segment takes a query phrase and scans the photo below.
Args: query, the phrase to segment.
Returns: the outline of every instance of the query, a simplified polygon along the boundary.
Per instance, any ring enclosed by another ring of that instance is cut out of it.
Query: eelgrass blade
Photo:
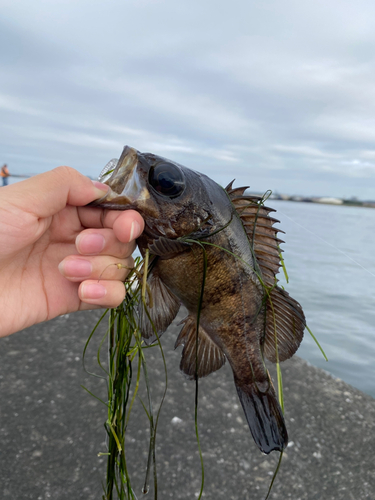
[[[237,255],[229,250],[223,247],[207,241],[203,240],[198,241],[192,238],[184,238],[185,241],[192,244],[196,243],[202,248],[204,257],[204,267],[201,294],[198,310],[197,319],[197,328],[196,357],[197,355],[199,320],[203,298],[204,283],[207,266],[207,255],[205,249],[205,245],[217,248],[226,252],[246,265],[252,268],[265,292],[264,297],[263,308],[267,300],[270,305],[273,317],[275,336],[276,365],[277,369],[278,397],[283,414],[284,412],[284,404],[282,380],[282,376],[280,366],[278,353],[277,336],[276,319],[271,297],[271,292],[277,283],[276,280],[273,286],[266,286],[262,278],[262,275],[258,265],[254,250],[254,243],[256,220],[254,226],[253,242],[250,245],[254,261],[254,268]],[[195,421],[198,446],[201,460],[202,474],[202,484],[198,499],[200,500],[203,492],[204,476],[204,472],[203,459],[200,446],[197,423],[198,393],[198,388],[197,365],[198,361],[196,358],[196,390],[195,413]],[[273,476],[267,495],[268,499],[281,464],[283,453],[281,451],[278,464]],[[281,257],[284,273],[288,282],[288,277],[284,262]],[[250,359],[250,368],[253,371]],[[263,199],[260,205],[264,203]],[[226,227],[231,221],[224,226]],[[220,232],[215,230],[215,233]],[[260,307],[259,312],[262,311]],[[259,212],[260,206],[257,211]]]
[[[281,465],[283,454],[285,452],[281,451],[280,454],[277,466],[272,478],[265,500],[268,500],[270,494],[273,487],[274,482],[279,471]]]
[[[141,341],[135,309],[140,301],[141,288],[139,280],[140,274],[138,269],[141,265],[139,257],[136,261],[134,271],[129,274],[126,286],[127,292],[124,302],[117,308],[109,311],[109,320],[108,329],[100,343],[97,356],[99,365],[106,375],[108,388],[108,403],[102,402],[108,407],[108,415],[105,425],[108,449],[106,482],[103,486],[104,491],[103,500],[138,500],[132,488],[126,463],[126,445],[125,436],[131,410],[138,392],[140,378],[143,370],[148,391],[148,416],[151,420],[151,430],[150,439],[152,451],[155,490],[157,495],[155,452],[155,435],[156,427],[153,422],[152,406],[145,359],[143,353],[144,346]],[[100,352],[106,339],[108,340],[108,368],[105,368],[101,361]],[[96,325],[85,346],[84,353],[85,355],[89,343],[100,322],[108,312],[107,310]],[[134,387],[133,380],[133,366],[135,362],[136,383]]]
[[[278,391],[278,396],[280,405],[283,413],[285,413],[284,406],[283,387],[282,378],[282,374],[279,361],[276,364],[277,375]]]
[[[86,391],[93,397],[103,404],[104,405],[108,407],[108,403],[104,402],[101,398],[98,397],[87,388],[81,384],[81,387]]]
[[[147,282],[147,275],[149,268],[149,253],[147,249],[143,266],[144,271],[142,283],[142,293],[141,291],[142,303],[146,314],[152,326],[157,341],[160,351],[162,357],[165,375],[165,387],[155,419],[153,418],[151,401],[149,398],[149,412],[145,409],[150,421],[150,443],[146,475],[143,489],[143,493],[148,493],[148,479],[151,463],[153,466],[154,488],[154,498],[157,500],[158,489],[156,463],[156,433],[161,409],[164,402],[168,386],[168,379],[166,361],[164,353],[158,333],[153,323],[149,313],[146,301],[146,291],[147,291],[151,308],[152,298]],[[148,381],[148,378],[146,364],[143,363],[146,385]],[[144,360],[143,352],[142,354],[142,360]],[[150,264],[153,266],[154,262]]]
[[[207,271],[207,254],[206,250],[203,245],[199,244],[201,246],[203,258],[203,265],[202,280],[200,294],[197,311],[196,343],[195,350],[195,414],[194,418],[195,422],[195,428],[197,443],[199,454],[201,466],[201,486],[198,498],[200,500],[203,493],[205,476],[204,471],[204,465],[203,456],[200,443],[198,427],[198,410],[199,394],[198,390],[199,386],[198,369],[198,362],[199,364],[198,355],[199,329],[201,312],[202,308],[204,293]]]
[[[99,378],[105,378],[102,376],[100,376],[94,373],[87,370],[85,364],[85,358],[87,349],[90,342],[94,334],[101,322],[109,311],[107,308],[102,315],[93,329],[88,339],[85,344],[83,352],[82,359],[83,367],[85,372],[90,375]]]
[[[279,248],[279,254],[280,260],[282,267],[284,275],[287,284],[288,282],[289,284],[289,278],[285,264],[284,259],[283,259],[281,250]]]
[[[324,357],[327,362],[328,362],[328,359],[323,349],[315,336],[307,325],[306,324],[306,328],[313,339],[317,345]]]

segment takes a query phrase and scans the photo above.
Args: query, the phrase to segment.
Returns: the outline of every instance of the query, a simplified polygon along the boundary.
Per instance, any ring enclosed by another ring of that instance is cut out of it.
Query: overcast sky
[[[371,0],[303,0],[101,0],[0,0],[1,66],[0,70],[1,148],[0,163],[7,163],[12,173],[38,173],[65,163],[94,178],[111,158],[119,156],[125,143],[143,152],[156,153],[207,174],[223,185],[236,177],[238,185],[250,185],[254,191],[271,190],[282,193],[375,199],[375,2]]]

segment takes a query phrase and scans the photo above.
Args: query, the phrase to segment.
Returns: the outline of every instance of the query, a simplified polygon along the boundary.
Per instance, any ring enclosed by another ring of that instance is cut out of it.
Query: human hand
[[[70,167],[59,167],[53,170],[26,180],[0,189],[0,303],[1,309],[0,336],[5,336],[34,324],[74,311],[104,307],[117,307],[125,297],[124,281],[133,263],[131,255],[135,247],[135,239],[143,232],[144,223],[140,214],[134,211],[113,211],[83,206],[103,196],[108,189],[105,185],[93,182]],[[122,264],[122,269],[110,264]],[[99,279],[104,270],[103,279]]]

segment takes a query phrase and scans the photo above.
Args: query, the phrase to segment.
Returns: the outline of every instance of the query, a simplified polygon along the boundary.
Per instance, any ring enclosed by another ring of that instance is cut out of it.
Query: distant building
[[[328,197],[322,197],[318,198],[314,198],[313,202],[325,204],[341,205],[343,204],[343,200],[338,198]]]

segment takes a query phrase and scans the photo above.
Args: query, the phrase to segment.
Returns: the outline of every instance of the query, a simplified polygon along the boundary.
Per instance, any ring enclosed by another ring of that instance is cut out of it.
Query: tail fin
[[[236,384],[238,395],[245,413],[248,424],[254,440],[257,445],[263,453],[268,454],[274,450],[281,451],[285,449],[288,443],[288,437],[283,415],[272,386],[270,386],[268,392],[261,392],[255,383],[248,386],[240,386]]]

